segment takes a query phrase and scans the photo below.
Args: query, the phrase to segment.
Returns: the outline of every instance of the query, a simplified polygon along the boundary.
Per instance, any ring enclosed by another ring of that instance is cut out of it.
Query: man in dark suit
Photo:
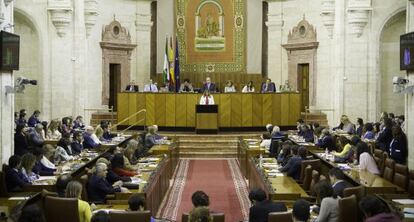
[[[292,147],[291,152],[292,150],[293,156],[288,160],[287,164],[279,169],[280,172],[286,172],[287,176],[291,177],[297,181],[299,181],[301,172],[301,165],[302,161],[306,159],[307,150],[303,147],[298,148],[296,147]]]
[[[41,123],[40,119],[39,121],[40,112],[39,110],[35,110],[31,117],[29,118],[28,122],[28,126],[31,127],[35,127],[36,125]]]
[[[134,80],[132,80],[129,85],[127,85],[125,90],[128,92],[138,92],[139,90],[138,84],[137,86]]]
[[[263,190],[259,188],[260,189],[255,189],[250,192],[249,194],[249,198],[252,203],[252,206],[250,207],[249,216],[249,222],[267,222],[269,213],[274,212],[280,212],[287,211],[287,209],[284,203],[278,202],[274,202],[270,200],[267,199],[266,194]]]
[[[81,132],[75,132],[73,135],[73,142],[71,144],[72,153],[76,155],[77,154],[81,153],[83,149],[83,143],[82,145],[83,140],[83,136]]]
[[[327,151],[336,151],[336,146],[332,136],[330,134],[329,130],[325,128],[325,129],[322,130],[322,138],[318,140],[318,141],[315,145],[320,148],[327,149],[329,150]]]
[[[272,80],[269,78],[268,78],[265,83],[262,84],[261,91],[262,93],[271,92],[276,92],[276,88],[274,83],[270,81]]]
[[[207,77],[206,80],[206,82],[205,82],[200,90],[201,93],[204,93],[206,90],[210,92],[216,92],[216,86],[215,84],[211,82],[211,78],[209,77]]]
[[[106,201],[106,195],[110,194],[114,194],[116,192],[120,192],[121,188],[122,182],[117,182],[112,185],[108,182],[106,178],[107,174],[107,166],[103,163],[98,163],[97,165],[96,163],[95,171],[89,179],[87,188],[89,201],[95,203],[105,203]]]
[[[329,172],[330,181],[331,181],[334,192],[337,196],[343,197],[343,193],[344,189],[349,188],[347,187],[352,187],[351,184],[350,184],[344,180],[345,178],[344,174],[343,173],[340,169],[336,168],[332,168]]]
[[[389,150],[390,144],[393,138],[392,133],[392,126],[393,124],[391,119],[387,117],[386,116],[383,120],[384,127],[383,128],[379,133],[378,137],[376,141],[377,145],[384,151],[386,151],[389,155]]]
[[[21,158],[16,155],[14,155],[10,157],[8,163],[10,164],[6,167],[5,172],[5,176],[6,188],[8,192],[12,192],[21,191],[24,186],[29,184],[24,181],[23,178],[22,174],[19,172],[18,168],[21,162]]]

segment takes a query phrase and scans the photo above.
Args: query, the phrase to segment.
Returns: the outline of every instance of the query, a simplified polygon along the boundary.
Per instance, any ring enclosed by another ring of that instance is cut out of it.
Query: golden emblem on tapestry
[[[196,32],[195,43],[195,50],[198,51],[214,52],[215,51],[225,51],[224,22],[224,15],[222,6],[217,1],[211,0],[204,0],[198,5],[197,10],[195,16],[196,21],[195,22],[196,27],[195,28]]]

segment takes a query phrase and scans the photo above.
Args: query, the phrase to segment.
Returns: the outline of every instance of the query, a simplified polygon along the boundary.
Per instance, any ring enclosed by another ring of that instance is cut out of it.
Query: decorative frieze
[[[93,27],[95,26],[97,20],[98,14],[99,16],[98,7],[98,0],[85,0],[84,4],[84,15],[85,21],[86,35],[89,36]]]
[[[370,0],[351,0],[349,3],[347,10],[348,16],[348,23],[350,24],[351,28],[351,33],[357,35],[355,36],[360,37],[363,33],[364,27],[368,24],[370,16],[370,12],[372,11],[371,2]]]
[[[69,0],[49,0],[49,6],[47,9],[50,14],[51,20],[57,31],[57,34],[61,37],[65,36],[66,32],[66,28],[68,27],[72,20],[72,15],[73,9],[71,5],[71,1]]]
[[[322,0],[321,4],[322,6],[322,10],[320,16],[321,14],[323,24],[325,27],[327,29],[329,38],[332,38],[333,34],[334,25],[335,21],[335,0]]]

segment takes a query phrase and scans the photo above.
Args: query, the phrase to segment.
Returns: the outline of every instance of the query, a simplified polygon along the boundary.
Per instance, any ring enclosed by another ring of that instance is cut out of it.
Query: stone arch
[[[31,16],[22,10],[15,8],[14,11],[14,32],[20,36],[20,66],[19,70],[14,72],[14,77],[23,76],[30,79],[36,79],[40,83],[36,86],[30,86],[26,87],[25,94],[15,94],[15,110],[24,109],[28,110],[28,114],[37,109],[42,110],[41,96],[43,87],[42,85],[43,79],[41,51],[41,36],[37,25]]]
[[[378,62],[379,66],[378,73],[379,80],[377,84],[379,88],[378,92],[379,110],[400,114],[404,113],[404,94],[393,94],[392,76],[396,76],[405,77],[405,72],[399,70],[399,35],[405,33],[406,21],[406,12],[405,8],[401,8],[389,15],[382,25],[378,36],[379,38],[379,53]]]

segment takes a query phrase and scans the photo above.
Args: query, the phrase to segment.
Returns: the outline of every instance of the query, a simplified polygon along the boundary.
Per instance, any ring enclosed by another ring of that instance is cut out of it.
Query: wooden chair
[[[303,182],[305,174],[305,169],[308,165],[312,166],[312,169],[315,170],[319,171],[320,169],[321,163],[320,159],[313,159],[311,160],[306,160],[302,161],[301,166],[301,168],[300,181]]]
[[[110,221],[113,222],[136,221],[149,222],[151,221],[151,215],[150,211],[110,211],[109,213]]]
[[[343,194],[344,197],[349,197],[353,195],[355,195],[357,203],[366,195],[366,189],[365,187],[361,185],[362,186],[351,187],[344,189]],[[362,211],[361,211],[358,206],[357,211],[357,215],[358,221],[363,221],[363,216],[364,216]]]
[[[213,222],[225,222],[225,217],[224,213],[213,213],[211,214],[213,218]],[[189,220],[189,215],[188,213],[184,213],[182,214],[182,218],[181,222],[188,222]]]
[[[273,213],[269,213],[268,218],[268,222],[282,222],[280,221],[287,222],[293,222],[292,215],[292,213],[290,212],[271,212]]]
[[[385,159],[385,164],[383,178],[391,182],[393,182],[394,173],[395,165],[395,161],[389,158]]]
[[[45,198],[44,205],[46,222],[47,221],[71,222],[79,222],[78,199],[76,198],[62,198],[50,196],[46,196]]]
[[[2,171],[0,173],[0,197],[10,197],[10,195],[7,190],[5,175],[5,170],[7,166],[4,164],[3,163]]]
[[[320,175],[318,171],[314,170],[312,172],[312,178],[309,189],[310,192],[309,192],[311,196],[316,196],[316,193],[314,188],[316,184],[320,181]]]
[[[305,168],[305,174],[302,186],[305,191],[309,192],[311,183],[312,181],[312,167],[313,166],[309,165]]]
[[[379,170],[380,170],[380,175],[383,176],[384,170],[384,165],[385,167],[384,163],[385,159],[384,151],[380,149],[374,149],[374,153],[373,154],[374,160],[375,160]]]
[[[395,171],[393,179],[393,183],[398,186],[404,189],[405,190],[407,190],[408,174],[408,167],[405,165],[395,163]]]
[[[413,198],[414,198],[414,170],[410,170],[409,173],[408,191],[410,197]]]
[[[82,187],[82,192],[81,197],[82,195],[82,200],[86,201],[87,203],[88,201],[88,195],[87,191],[88,179],[88,175],[84,174],[86,175],[81,176],[79,180],[79,181],[82,185],[83,189]]]
[[[350,195],[352,196],[341,198],[343,199],[339,199],[339,222],[348,222],[357,221],[358,219],[357,213],[356,213],[358,209],[357,203],[357,199],[355,195]]]

